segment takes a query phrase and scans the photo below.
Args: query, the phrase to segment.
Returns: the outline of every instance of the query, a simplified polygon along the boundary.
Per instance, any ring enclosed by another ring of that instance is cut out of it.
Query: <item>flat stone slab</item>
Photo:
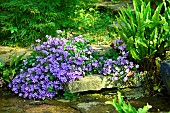
[[[102,104],[104,103],[96,102],[90,102],[86,103],[81,103],[77,104],[78,109],[79,108],[81,108],[85,109],[86,112],[90,110],[89,109],[93,106],[100,105],[98,104]]]
[[[18,57],[19,56],[23,54],[25,52],[27,52],[25,56],[25,57],[30,55],[30,54],[32,50],[28,48],[21,48],[17,47],[13,48],[15,47],[0,46],[0,61],[4,64],[9,63],[12,58],[16,53]]]
[[[136,78],[135,80],[127,82],[117,81],[110,81],[108,77],[107,76],[99,75],[90,75],[86,76],[78,80],[74,81],[71,83],[66,84],[64,90],[73,93],[88,91],[93,90],[91,91],[96,91],[100,90],[104,88],[115,88],[120,87],[118,88],[134,87],[139,87],[141,84],[139,80],[139,78]]]

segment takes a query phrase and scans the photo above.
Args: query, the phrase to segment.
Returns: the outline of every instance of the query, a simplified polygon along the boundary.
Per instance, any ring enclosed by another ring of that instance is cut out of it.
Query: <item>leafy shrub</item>
[[[69,19],[69,16],[71,12],[72,14],[75,7],[76,9],[75,5],[80,5],[83,0],[82,1],[76,0],[47,0],[49,1],[39,0],[35,1],[35,0],[28,1],[22,0],[9,0],[5,1],[1,1],[0,4],[1,11],[0,15],[0,25],[2,26],[1,33],[5,40],[3,42],[4,45],[19,45],[24,44],[21,46],[27,46],[31,44],[36,38],[45,37],[46,34],[54,35],[56,34],[55,30],[68,25],[71,24],[70,26],[75,26],[71,23],[75,23],[73,21]],[[63,25],[60,24],[62,23]],[[27,43],[22,43],[25,42]]]
[[[131,103],[126,104],[126,103],[123,99],[120,92],[118,92],[117,97],[115,97],[113,101],[108,101],[104,103],[108,104],[113,105],[119,113],[147,113],[150,108],[152,108],[152,106],[147,104],[147,105],[142,108],[140,108],[137,110],[133,107],[129,104]]]
[[[145,83],[147,80],[147,84],[150,85],[149,88],[150,90],[159,89],[161,88],[153,88],[159,86],[160,87],[161,83],[160,70],[160,62],[165,59],[165,55],[167,50],[169,50],[170,46],[170,31],[169,33],[170,26],[169,21],[170,23],[170,17],[169,19],[170,13],[169,6],[166,6],[166,4],[165,0],[160,4],[159,5],[153,13],[152,9],[150,5],[150,2],[147,4],[141,0],[141,2],[136,1],[138,0],[133,0],[134,11],[129,7],[126,9],[122,9],[119,15],[116,20],[117,20],[120,26],[119,27],[115,25],[115,27],[120,37],[126,44],[131,56],[132,56],[134,60],[140,64],[140,70],[145,71],[147,71],[147,75],[145,77]],[[165,8],[164,14],[161,14],[161,9]]]
[[[9,85],[12,91],[22,97],[32,99],[38,99],[53,98],[57,94],[59,90],[63,90],[64,83],[75,81],[74,80],[81,78],[85,75],[90,73],[91,74],[101,74],[109,76],[113,80],[123,79],[126,82],[128,78],[128,74],[131,70],[139,68],[137,64],[136,67],[134,64],[126,59],[128,52],[125,51],[125,46],[121,40],[116,40],[114,48],[119,49],[120,53],[116,54],[109,59],[105,57],[96,56],[98,53],[93,50],[91,46],[88,46],[85,40],[81,36],[75,37],[61,38],[57,37],[53,38],[51,36],[47,36],[47,42],[41,42],[41,40],[36,40],[39,45],[35,47],[35,49],[27,59],[23,63],[22,69],[20,70],[20,74],[17,75]],[[59,30],[57,31],[60,35],[63,32]],[[115,53],[118,51],[114,51]]]
[[[30,46],[36,39],[40,39],[44,41],[46,41],[45,36],[47,34],[53,36],[57,35],[56,34],[56,30],[59,29],[64,29],[68,31],[72,30],[73,29],[78,31],[76,32],[80,32],[77,30],[80,30],[81,34],[88,32],[87,30],[91,29],[93,33],[95,31],[97,30],[93,28],[97,26],[98,26],[97,29],[101,28],[99,26],[103,25],[107,26],[106,22],[103,22],[103,18],[107,18],[106,17],[102,15],[100,18],[100,13],[96,11],[89,11],[89,9],[87,5],[89,2],[93,2],[95,0],[50,0],[46,1],[42,0],[32,0],[28,1],[22,0],[3,0],[1,1],[0,2],[0,10],[1,8],[0,17],[0,25],[2,29],[0,31],[0,36],[2,37],[0,40],[1,44],[5,45],[16,46]],[[107,21],[111,18],[109,18],[105,21]],[[99,23],[100,21],[100,24],[96,24],[94,23]],[[86,26],[87,24],[85,23],[90,23]],[[88,26],[91,24],[93,26]],[[78,29],[81,27],[82,29]],[[100,32],[102,31],[101,29]]]
[[[54,12],[59,8],[57,8],[58,4],[59,6],[60,0],[52,1],[54,0],[48,1],[35,1],[13,0],[9,0],[7,1],[1,2],[0,7],[1,5],[1,27],[2,25],[1,33],[6,40],[3,43],[6,45],[14,45],[14,44],[18,45],[24,42],[27,42],[24,44],[28,46],[34,39],[35,41],[35,37],[39,37],[42,36],[48,32],[54,34],[55,31],[52,29],[55,29],[57,27],[54,22],[57,17],[57,19],[61,18],[59,14]],[[53,8],[57,7],[56,8],[56,9]],[[43,10],[46,9],[48,10]]]

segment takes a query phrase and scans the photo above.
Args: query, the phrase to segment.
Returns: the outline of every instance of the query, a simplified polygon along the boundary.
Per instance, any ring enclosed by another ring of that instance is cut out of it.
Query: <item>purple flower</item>
[[[122,43],[124,41],[117,39],[113,42],[114,44],[115,45],[118,43]]]
[[[136,68],[139,68],[139,65],[136,65]]]
[[[126,69],[125,72],[128,73],[130,72],[130,69]]]
[[[77,37],[75,37],[75,41],[78,42],[84,42],[85,41],[82,37],[81,35]]]
[[[126,45],[122,45],[118,47],[119,50],[124,51],[126,47]]]
[[[42,41],[40,39],[36,39],[38,40],[36,40],[34,41],[38,43]]]
[[[78,78],[82,78],[84,74],[85,75],[93,73],[91,74],[100,74],[110,76],[110,80],[120,80],[127,81],[128,77],[123,76],[134,69],[139,68],[139,67],[131,62],[127,59],[128,53],[125,49],[127,45],[124,45],[122,40],[118,40],[114,41],[116,48],[122,50],[117,54],[120,56],[113,56],[112,58],[98,57],[93,54],[95,52],[91,46],[87,46],[86,42],[81,36],[68,38],[54,38],[47,35],[47,41],[42,43],[40,46],[36,46],[30,57],[23,61],[24,65],[20,71],[20,73],[14,77],[11,83],[9,83],[9,86],[13,92],[24,98],[35,99],[41,99],[52,98],[56,96],[56,92],[63,89],[63,85],[68,82],[71,82]],[[57,33],[62,33],[62,31],[58,29]],[[36,42],[40,42],[38,39]]]
[[[128,78],[126,75],[123,79],[124,83],[125,82],[129,79]]]
[[[118,77],[112,77],[110,78],[113,82],[114,81],[118,80]]]
[[[62,33],[62,31],[60,30],[55,31],[58,33]]]
[[[93,62],[92,61],[92,66],[97,67],[99,67],[99,65],[97,61]]]
[[[35,50],[39,51],[43,48],[41,46],[37,46],[36,45]]]

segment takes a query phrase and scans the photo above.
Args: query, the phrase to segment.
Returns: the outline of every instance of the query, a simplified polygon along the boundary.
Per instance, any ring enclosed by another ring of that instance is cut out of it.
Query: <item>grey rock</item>
[[[22,54],[26,51],[27,52],[25,56],[23,57],[29,56],[32,50],[28,48],[19,48],[15,47],[14,49],[14,47],[0,46],[0,62],[2,62],[4,64],[8,64],[14,55],[17,54],[17,56],[23,55]]]
[[[111,45],[92,45],[92,47],[94,50],[99,52],[101,56],[102,55],[103,55],[111,49],[113,48],[109,46]]]
[[[125,92],[124,94],[127,99],[135,99],[145,96],[143,95],[144,93],[144,89],[143,91],[142,87],[138,87],[136,88],[130,88],[130,90]]]
[[[132,1],[116,2],[114,2],[114,3],[110,1],[111,2],[101,2],[93,4],[90,4],[90,5],[98,7],[103,7],[114,10],[114,11],[118,11],[123,7],[127,7],[127,4],[131,6],[132,6]]]
[[[118,88],[133,87],[137,87],[141,85],[139,80],[137,77],[135,80],[127,82],[117,81],[110,81],[110,80],[107,76],[99,75],[90,75],[79,79],[79,80],[74,81],[71,83],[66,84],[64,88],[65,91],[68,91],[72,93],[80,92],[89,91],[91,90],[96,91],[100,90],[104,88],[113,88],[120,87]]]
[[[84,111],[87,111],[93,106],[100,104],[100,102],[90,102],[86,103],[81,103],[77,104],[78,109],[79,108],[82,108],[86,110]]]
[[[170,60],[166,60],[162,62],[161,63],[161,73],[162,79],[170,95]]]

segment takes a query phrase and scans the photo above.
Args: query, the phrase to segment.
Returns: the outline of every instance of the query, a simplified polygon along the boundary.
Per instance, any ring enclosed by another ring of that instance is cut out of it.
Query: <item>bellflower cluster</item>
[[[23,66],[21,70],[20,68],[20,73],[15,77],[9,85],[13,92],[17,94],[22,97],[32,99],[39,99],[52,98],[56,95],[59,90],[63,90],[63,87],[65,83],[71,82],[75,80],[83,77],[83,75],[91,73],[92,74],[101,74],[106,76],[110,76],[110,80],[117,80],[121,79],[126,82],[128,78],[128,73],[132,70],[139,68],[139,66],[134,64],[128,60],[127,61],[128,52],[126,49],[126,45],[124,45],[122,40],[114,40],[114,49],[120,50],[120,52],[115,54],[117,56],[107,57],[99,57],[95,55],[96,51],[94,51],[92,47],[87,45],[86,41],[81,36],[65,38],[60,38],[56,37],[54,38],[50,36],[46,36],[48,41],[43,42],[39,39],[35,41],[38,43],[34,50],[31,54],[27,59],[23,61]],[[62,31],[57,31],[60,33]]]
[[[135,75],[137,73],[131,73],[133,69],[133,71],[134,71],[138,69],[139,67],[139,65],[135,65],[134,63],[129,61],[127,57],[128,57],[128,51],[126,50],[126,46],[123,42],[123,41],[118,39],[113,42],[114,47],[112,48],[115,49],[111,52],[117,52],[111,55],[113,56],[109,57],[101,57],[96,61],[92,61],[91,66],[92,64],[91,70],[95,71],[96,74],[96,71],[94,70],[97,70],[97,73],[100,74],[107,76],[110,76],[110,79],[113,80],[123,80],[125,82],[127,81],[129,76]],[[119,51],[114,51],[114,50],[118,50]]]
[[[68,82],[71,82],[76,79],[82,77],[88,69],[85,66],[85,65],[89,59],[90,56],[92,56],[93,51],[92,47],[86,45],[85,41],[81,36],[69,38],[67,39],[61,38],[52,38],[51,36],[47,36],[48,41],[44,42],[39,41],[39,39],[35,41],[39,43],[42,43],[37,46],[36,45],[35,49],[27,59],[23,61],[23,67],[20,71],[20,75],[19,73],[12,81],[9,85],[9,86],[12,90],[15,93],[25,98],[34,99],[38,99],[53,98],[59,90],[63,90],[63,85]]]

